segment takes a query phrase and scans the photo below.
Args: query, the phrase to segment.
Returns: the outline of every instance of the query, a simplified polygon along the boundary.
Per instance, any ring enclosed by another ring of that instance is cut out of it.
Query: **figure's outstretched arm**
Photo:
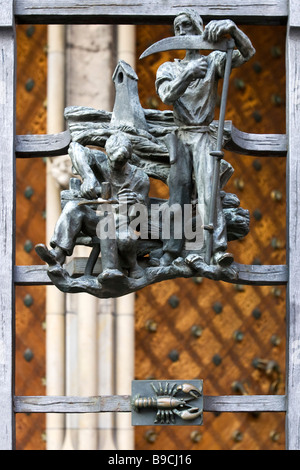
[[[256,52],[250,40],[237,26],[233,21],[229,20],[211,21],[205,28],[203,35],[203,39],[213,43],[221,40],[224,36],[229,35],[234,39],[237,50],[234,51],[233,58],[232,66],[237,67],[241,65],[252,58]]]

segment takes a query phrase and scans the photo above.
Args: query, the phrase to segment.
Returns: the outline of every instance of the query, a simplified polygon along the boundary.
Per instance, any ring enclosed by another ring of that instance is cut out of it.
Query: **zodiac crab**
[[[156,395],[157,396],[142,397],[138,395],[135,396],[132,402],[133,409],[138,412],[142,409],[153,409],[157,410],[156,417],[154,424],[175,424],[175,415],[180,417],[183,421],[190,421],[196,419],[202,414],[202,410],[197,407],[193,406],[188,403],[193,400],[198,399],[202,396],[201,390],[193,385],[185,383],[179,385],[166,382],[163,386],[162,382],[158,382],[157,387],[152,383],[150,384]],[[185,397],[175,397],[179,392],[190,396]]]

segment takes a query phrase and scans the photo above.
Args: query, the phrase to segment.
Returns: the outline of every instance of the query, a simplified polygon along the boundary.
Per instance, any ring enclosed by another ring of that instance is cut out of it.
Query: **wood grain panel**
[[[47,32],[47,26],[26,25],[17,27],[17,101],[16,106],[17,134],[42,134],[46,133]],[[45,287],[16,286],[16,395],[45,395]],[[16,263],[20,265],[40,265],[41,261],[35,252],[34,245],[45,239],[45,163],[41,157],[32,159],[17,159],[16,166],[17,197],[16,204]],[[16,420],[17,450],[45,450],[45,416],[41,414],[19,414]]]

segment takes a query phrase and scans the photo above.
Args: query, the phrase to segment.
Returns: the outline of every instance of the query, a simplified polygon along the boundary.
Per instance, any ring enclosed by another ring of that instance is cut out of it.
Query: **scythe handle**
[[[226,61],[224,77],[221,100],[220,113],[219,119],[216,150],[210,153],[214,158],[214,165],[212,187],[212,192],[210,200],[209,219],[208,227],[213,228],[207,232],[207,242],[205,260],[206,264],[210,264],[213,246],[213,234],[215,225],[216,213],[216,206],[218,194],[220,189],[219,185],[220,177],[220,162],[224,154],[222,150],[224,127],[226,106],[227,104],[227,98],[229,85],[229,81],[231,70],[233,49],[234,47],[230,41],[226,54]]]

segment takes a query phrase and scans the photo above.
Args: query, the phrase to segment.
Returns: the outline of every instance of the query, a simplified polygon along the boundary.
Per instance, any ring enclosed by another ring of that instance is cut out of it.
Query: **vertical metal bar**
[[[14,384],[14,314],[15,310],[14,299],[14,281],[13,276],[15,260],[15,137],[15,39],[13,5],[13,0],[0,0],[0,139],[0,265],[0,450],[13,450],[15,445],[15,420],[13,408]]]
[[[210,153],[215,160],[214,163],[214,169],[212,187],[212,192],[210,202],[209,218],[207,230],[208,231],[205,263],[210,264],[213,246],[213,233],[215,224],[217,193],[219,189],[220,167],[220,161],[223,155],[222,148],[224,128],[227,99],[231,69],[234,43],[233,40],[228,42],[228,47],[226,55],[226,63],[223,84],[219,119],[216,151]]]
[[[287,87],[287,124],[288,144],[287,167],[287,260],[289,271],[289,276],[287,288],[287,350],[286,383],[287,402],[286,425],[286,446],[288,450],[300,450],[300,444],[300,315],[300,294],[299,290],[300,280],[300,207],[299,201],[300,193],[300,16],[298,0],[290,0],[289,20],[288,24],[286,49]]]

